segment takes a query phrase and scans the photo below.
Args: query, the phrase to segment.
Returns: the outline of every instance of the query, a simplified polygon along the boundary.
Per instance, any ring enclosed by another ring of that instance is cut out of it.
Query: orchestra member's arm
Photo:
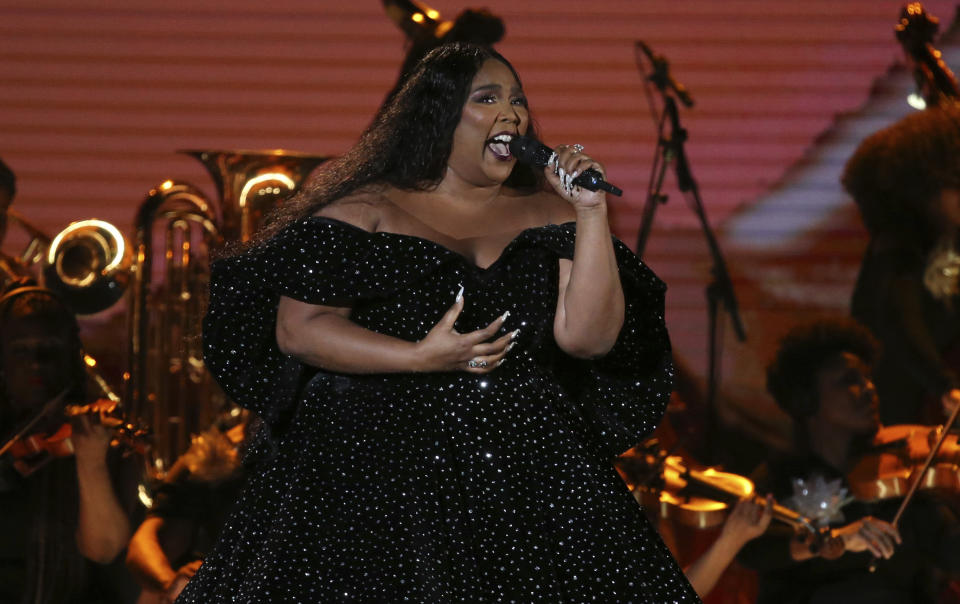
[[[107,458],[111,437],[107,429],[98,422],[85,416],[80,416],[71,437],[75,448],[76,464],[79,492],[78,521],[76,532],[77,548],[83,556],[97,563],[106,564],[114,560],[126,546],[131,532],[129,521],[117,497],[107,464]]]

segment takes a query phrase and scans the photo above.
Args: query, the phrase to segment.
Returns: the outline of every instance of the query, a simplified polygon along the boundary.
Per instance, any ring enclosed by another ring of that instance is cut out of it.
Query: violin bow
[[[913,471],[908,490],[891,522],[896,529],[903,514],[918,490],[927,472],[950,432],[960,414],[960,404],[957,403],[946,422],[939,428],[940,432],[938,439],[931,448],[922,465]],[[871,562],[869,569],[873,573],[876,569],[879,559],[875,556]]]
[[[13,445],[16,442],[29,432],[32,428],[51,412],[58,408],[70,390],[70,385],[47,402],[31,420],[24,426],[0,448],[0,456],[6,453]]]

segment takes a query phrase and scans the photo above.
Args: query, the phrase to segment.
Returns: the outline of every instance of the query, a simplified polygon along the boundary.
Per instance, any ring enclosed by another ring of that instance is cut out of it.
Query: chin
[[[877,418],[872,418],[868,423],[864,425],[863,429],[859,431],[859,434],[863,436],[871,437],[876,435],[880,428],[880,424]]]

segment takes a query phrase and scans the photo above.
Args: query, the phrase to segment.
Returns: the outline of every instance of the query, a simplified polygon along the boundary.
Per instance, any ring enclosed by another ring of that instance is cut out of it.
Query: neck
[[[844,474],[850,470],[853,464],[852,455],[853,445],[857,437],[847,429],[830,426],[811,427],[809,440],[811,451],[834,468]]]
[[[435,191],[438,194],[455,202],[460,202],[472,208],[481,208],[490,204],[500,196],[503,188],[502,182],[485,186],[480,186],[467,182],[457,175],[448,166],[446,175],[440,182]]]

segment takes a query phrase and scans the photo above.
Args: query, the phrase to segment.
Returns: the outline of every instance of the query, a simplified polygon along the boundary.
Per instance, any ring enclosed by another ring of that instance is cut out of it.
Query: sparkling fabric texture
[[[672,383],[669,342],[663,320],[664,285],[624,244],[614,242],[627,302],[627,321],[613,350],[600,361],[573,360],[558,349],[551,333],[557,297],[558,258],[573,258],[575,223],[525,229],[489,268],[481,269],[457,253],[426,239],[393,233],[371,233],[335,220],[313,217],[292,224],[268,243],[213,265],[210,308],[204,323],[206,362],[230,396],[265,417],[270,429],[259,461],[218,543],[177,602],[666,602],[699,601],[683,574],[612,467],[610,459],[652,431],[665,409]],[[413,341],[423,338],[452,304],[462,283],[466,305],[455,327],[461,332],[479,329],[509,309],[504,331],[521,330],[504,364],[485,376],[465,373],[347,375],[318,371],[282,354],[275,345],[275,315],[280,294],[310,303],[353,307],[352,320],[374,331]]]

